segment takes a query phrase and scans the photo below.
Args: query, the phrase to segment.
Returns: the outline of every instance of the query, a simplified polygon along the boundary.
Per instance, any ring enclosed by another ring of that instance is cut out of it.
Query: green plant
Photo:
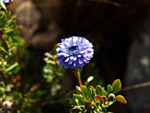
[[[125,99],[122,95],[119,95],[115,96],[115,92],[116,94],[121,88],[121,83],[119,79],[118,79],[114,81],[112,85],[107,85],[107,90],[105,90],[105,88],[98,85],[94,88],[93,86],[87,84],[85,85],[76,86],[76,89],[69,92],[66,96],[66,100],[64,101],[64,105],[70,107],[70,111],[73,113],[81,113],[85,112],[94,113],[108,113],[107,109],[116,101],[117,101],[121,102],[125,104],[127,103]]]
[[[127,103],[125,99],[122,95],[119,95],[115,97],[115,94],[113,93],[117,93],[120,90],[122,86],[120,80],[118,79],[114,81],[112,85],[107,85],[107,90],[105,90],[105,88],[98,85],[94,88],[93,86],[87,84],[93,79],[92,77],[88,78],[87,83],[86,81],[85,85],[82,85],[81,74],[82,68],[84,65],[84,63],[89,63],[89,61],[93,56],[94,52],[92,44],[86,39],[83,37],[75,36],[73,36],[62,40],[62,42],[57,45],[59,45],[56,50],[57,52],[57,57],[59,64],[65,68],[69,69],[73,69],[73,71],[75,75],[78,80],[79,84],[79,86],[76,86],[76,89],[69,92],[66,96],[66,99],[63,104],[70,107],[70,112],[73,113],[108,113],[107,108],[112,105],[115,101],[119,101],[126,104]]]
[[[65,70],[65,69],[60,66],[59,65],[57,61],[57,58],[55,50],[57,46],[58,45],[56,45],[53,50],[53,51],[45,53],[46,58],[45,56],[44,60],[46,63],[46,64],[43,68],[43,76],[46,83],[49,84],[49,87],[51,95],[53,96],[55,95],[57,91],[61,89],[61,84],[60,86],[62,79],[63,74]]]

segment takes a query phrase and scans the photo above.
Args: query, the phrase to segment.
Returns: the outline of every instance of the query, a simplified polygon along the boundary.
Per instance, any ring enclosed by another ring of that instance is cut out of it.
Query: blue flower
[[[9,0],[3,0],[4,3],[9,3]],[[13,0],[10,1],[12,2]]]
[[[75,36],[73,36],[68,38],[62,39],[62,42],[58,44],[60,46],[56,49],[57,53],[57,57],[59,64],[65,68],[70,69],[68,68],[75,69],[81,67],[85,66],[84,65],[84,63],[89,63],[89,61],[93,56],[94,52],[92,43],[91,43],[86,39],[83,37]]]

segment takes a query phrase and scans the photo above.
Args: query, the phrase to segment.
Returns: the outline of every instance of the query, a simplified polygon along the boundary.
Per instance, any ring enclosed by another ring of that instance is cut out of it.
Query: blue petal
[[[78,60],[79,64],[83,64],[83,60],[82,62],[81,58],[78,58]]]
[[[67,48],[70,46],[70,45],[66,40],[64,43]]]
[[[73,60],[70,59],[68,63],[70,66],[72,64]]]
[[[80,64],[79,62],[79,58],[77,62],[76,61],[77,68],[85,66],[84,65],[84,63]]]
[[[68,63],[65,63],[63,67],[68,69],[69,67]]]
[[[77,42],[79,38],[80,37],[74,36],[72,36],[72,42],[73,44],[77,44]]]
[[[63,62],[67,59],[65,58],[61,58],[59,59],[58,60],[59,64],[62,66],[63,66],[65,62]]]
[[[57,53],[57,57],[61,57],[62,56],[66,57],[69,56],[67,53],[61,52],[62,53]]]
[[[82,57],[82,61],[86,62],[84,63],[89,63],[89,62],[86,58]]]

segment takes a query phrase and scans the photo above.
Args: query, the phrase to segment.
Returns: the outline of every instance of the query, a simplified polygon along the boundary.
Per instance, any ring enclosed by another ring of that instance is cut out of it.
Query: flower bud
[[[4,101],[3,103],[3,107],[7,107],[9,110],[11,107],[11,102],[9,101]]]
[[[13,113],[13,107],[14,103],[10,101],[3,99],[2,102],[2,113],[9,113],[7,112]]]
[[[111,93],[110,95],[109,93],[108,100],[112,100],[111,101],[115,99],[115,94]]]

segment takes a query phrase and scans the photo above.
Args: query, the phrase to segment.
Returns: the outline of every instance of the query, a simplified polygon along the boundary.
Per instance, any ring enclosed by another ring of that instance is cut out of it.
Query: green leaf
[[[93,91],[94,87],[93,86],[89,86],[88,89],[88,99],[92,100],[90,101],[94,100],[94,96],[91,95],[93,95]]]
[[[70,91],[66,96],[66,98],[72,98],[73,97],[73,93],[76,91],[74,90]]]
[[[111,84],[107,85],[107,91],[108,93],[112,93],[113,91],[113,89],[111,85],[109,85]]]
[[[82,113],[79,111],[82,111],[82,108],[80,106],[76,106],[69,111],[72,111],[72,113]]]
[[[90,109],[93,105],[92,102],[88,101],[85,102],[85,107],[86,109]]]
[[[23,97],[22,93],[18,92],[20,93],[16,92],[14,95],[14,98],[21,100]]]
[[[5,83],[4,82],[0,82],[0,87],[5,87]]]
[[[100,96],[103,98],[104,102],[107,98],[106,96]]]
[[[50,90],[51,91],[51,95],[55,95],[57,91],[57,90],[61,89],[61,88],[60,84],[55,84],[54,86],[53,84]]]
[[[16,67],[18,66],[18,62],[15,63],[9,67],[5,70],[6,72],[10,71]]]
[[[83,97],[83,96],[76,94],[72,95],[76,98],[74,99],[78,99],[78,102],[81,102],[83,105],[85,102],[85,101]]]
[[[12,91],[10,90],[15,86],[13,84],[9,84],[7,85],[5,90],[8,92]]]
[[[76,90],[81,91],[81,88],[78,86],[76,86]]]
[[[95,99],[95,97],[97,94],[96,95],[96,90],[94,88],[92,94],[93,99]]]
[[[5,93],[5,89],[2,87],[0,87],[0,95],[3,95]]]
[[[17,113],[21,113],[20,110],[17,110]]]
[[[127,102],[125,98],[121,95],[117,95],[119,96],[116,96],[115,100],[116,100],[122,103],[127,104]]]
[[[63,103],[65,106],[71,106],[72,105],[72,101],[68,98],[66,99],[65,100]]]
[[[108,104],[110,106],[115,102],[113,101],[109,101]]]
[[[94,109],[92,113],[100,113],[98,112],[95,110]]]
[[[7,10],[7,9],[3,1],[4,0],[0,0],[0,7],[1,7],[6,10]]]
[[[102,95],[100,96],[107,96],[107,94],[104,88],[102,91]]]
[[[103,88],[99,85],[97,85],[96,88],[96,93],[102,96],[103,94]]]
[[[86,99],[88,99],[88,96],[87,87],[83,85],[81,86],[80,87],[82,92]]]
[[[115,93],[119,92],[122,86],[120,79],[118,79],[114,81],[112,85],[113,91]]]

